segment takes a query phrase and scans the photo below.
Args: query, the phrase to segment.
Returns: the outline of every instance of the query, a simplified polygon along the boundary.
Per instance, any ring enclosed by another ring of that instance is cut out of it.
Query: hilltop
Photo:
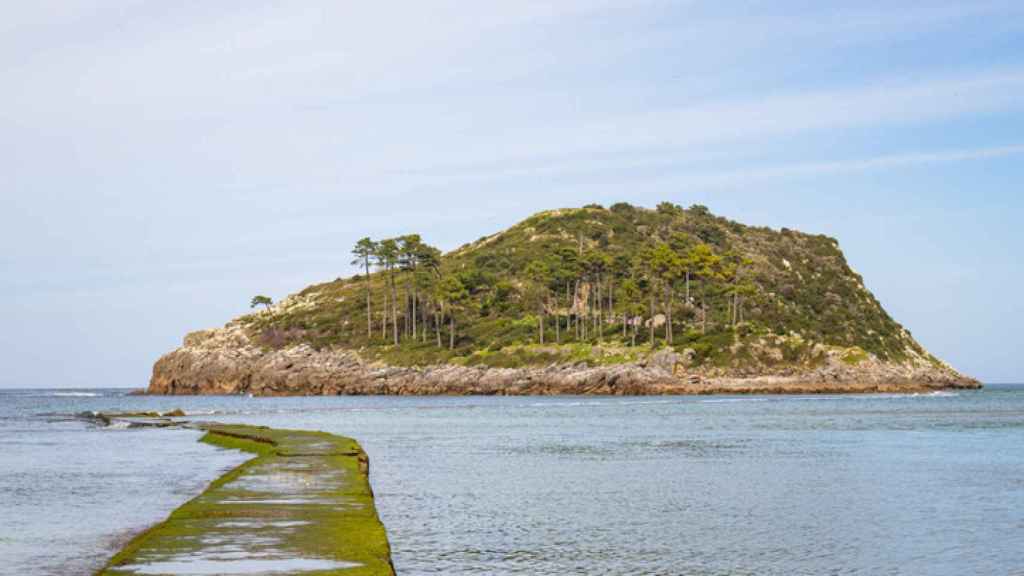
[[[189,334],[183,347],[158,361],[149,391],[159,393],[333,394],[338,393],[657,393],[911,390],[978,385],[927,352],[908,331],[891,318],[846,261],[834,237],[745,225],[716,216],[703,206],[684,208],[666,202],[651,210],[620,203],[607,208],[598,205],[541,212],[509,228],[443,254],[414,234],[376,241],[365,237],[352,251],[363,273],[308,287],[274,305],[266,296],[252,299],[266,308],[234,320],[222,329]]]

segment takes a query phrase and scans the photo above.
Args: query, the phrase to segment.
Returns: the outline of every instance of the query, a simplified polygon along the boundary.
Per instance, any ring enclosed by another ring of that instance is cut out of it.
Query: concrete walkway
[[[168,519],[136,537],[99,572],[99,576],[154,575],[229,575],[246,576],[280,574],[317,576],[336,575],[394,575],[387,536],[376,511],[368,478],[368,458],[355,440],[324,433],[273,429],[241,425],[195,424],[206,433],[202,440],[219,447],[241,449],[257,456],[214,481],[206,491],[173,512]]]

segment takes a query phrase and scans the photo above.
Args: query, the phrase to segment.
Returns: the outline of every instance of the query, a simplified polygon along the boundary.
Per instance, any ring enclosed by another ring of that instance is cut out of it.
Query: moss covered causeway
[[[257,456],[215,480],[203,493],[174,511],[167,519],[130,541],[97,575],[252,575],[257,574],[352,575],[394,575],[386,532],[377,515],[368,476],[368,458],[355,440],[319,432],[281,430],[241,425],[200,424],[196,427],[206,431],[202,441],[221,447],[251,452]]]

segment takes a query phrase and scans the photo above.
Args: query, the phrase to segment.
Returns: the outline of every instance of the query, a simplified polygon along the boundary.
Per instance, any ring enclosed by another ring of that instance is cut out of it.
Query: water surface
[[[82,410],[168,410],[179,407],[220,421],[323,430],[358,438],[371,457],[371,478],[399,574],[641,574],[728,575],[1024,574],[1024,388],[993,386],[984,390],[923,395],[618,398],[469,398],[365,397],[357,398],[127,397],[96,390],[96,396],[53,396],[54,392],[0,392],[0,540],[1,574],[86,574],[112,552],[119,537],[164,515],[245,456],[196,443],[196,433],[182,430],[108,430],[45,414],[67,414]]]

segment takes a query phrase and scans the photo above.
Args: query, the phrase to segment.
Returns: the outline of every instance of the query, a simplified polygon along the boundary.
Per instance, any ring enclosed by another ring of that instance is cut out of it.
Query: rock
[[[668,349],[660,349],[651,356],[649,363],[651,365],[671,373],[675,372],[676,364],[680,362],[681,358],[674,350]]]
[[[444,365],[405,367],[365,362],[355,350],[316,350],[305,344],[268,351],[252,343],[240,326],[230,324],[223,329],[190,334],[184,346],[160,358],[154,366],[148,394],[251,394],[259,396],[305,395],[366,395],[370,394],[439,395],[609,394],[614,395],[739,393],[920,391],[944,388],[975,388],[979,383],[927,358],[911,358],[903,364],[885,363],[872,356],[854,366],[843,362],[839,354],[827,354],[823,365],[813,368],[785,365],[758,373],[747,370],[692,366],[696,354],[690,349],[681,354],[669,349],[659,350],[639,362],[613,365],[561,364],[539,367],[493,368]]]
[[[658,313],[643,323],[646,328],[651,328],[652,322],[655,329],[660,328],[664,326],[666,322],[666,315]]]

